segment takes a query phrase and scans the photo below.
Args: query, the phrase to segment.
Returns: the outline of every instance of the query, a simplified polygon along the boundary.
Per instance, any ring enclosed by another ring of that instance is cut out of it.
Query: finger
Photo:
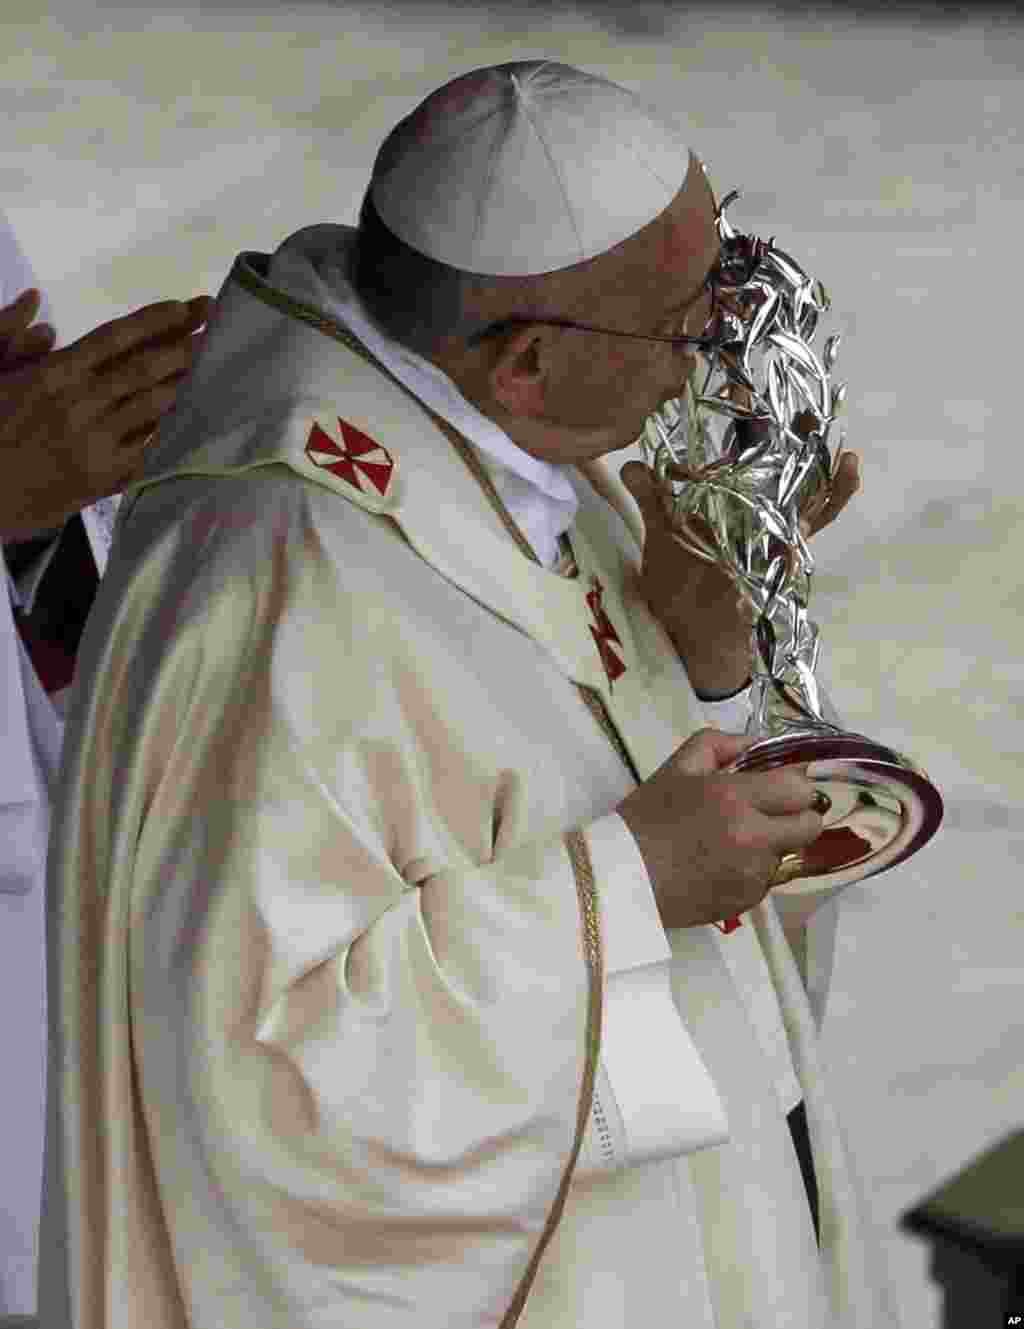
[[[629,461],[620,469],[620,478],[638,504],[643,508],[649,499],[651,490],[649,468],[641,462],[635,461]]]
[[[105,419],[101,435],[115,440],[120,449],[130,449],[154,431],[173,406],[179,393],[179,383],[167,382],[152,387],[145,392],[138,393],[129,398],[112,414]]]
[[[696,513],[689,513],[686,518],[686,526],[690,533],[699,541],[714,548],[717,544],[713,529],[707,519]]]
[[[141,476],[144,471],[148,454],[159,430],[159,421],[151,421],[123,438],[119,454],[120,461],[124,468],[119,477],[121,488]]]
[[[751,736],[743,734],[732,734],[710,727],[700,732],[706,735],[706,742],[712,751],[714,759],[718,766],[732,762],[761,740],[758,736]]]
[[[806,768],[788,767],[780,769],[746,774],[735,777],[741,784],[752,806],[767,817],[798,814],[811,808],[818,792],[817,787],[806,775]]]
[[[805,849],[819,839],[824,828],[824,820],[820,814],[812,810],[806,810],[796,814],[763,818],[761,824],[766,844],[776,854],[783,855]]]
[[[810,499],[801,512],[800,527],[805,538],[815,534],[833,522],[861,488],[859,462],[856,454],[845,453],[839,463],[827,491],[821,490]]]
[[[830,499],[826,497],[817,497],[801,514],[799,520],[800,531],[805,540],[816,534],[823,526],[827,524]]]
[[[832,523],[845,508],[860,489],[859,468],[854,454],[846,454],[836,474],[827,506],[812,520],[810,533],[815,534]]]
[[[857,454],[849,453],[844,456],[840,469],[842,489],[847,496],[846,502],[861,488],[861,475],[860,460]]]
[[[727,772],[739,762],[748,749],[760,741],[757,737],[747,738],[743,736],[736,736],[738,741],[741,745],[735,748],[729,749],[722,747],[717,748],[715,754],[716,763],[713,769],[718,772],[723,773]]]
[[[109,409],[111,405],[121,406],[137,395],[145,395],[159,386],[168,384],[181,385],[194,364],[201,348],[201,340],[190,333],[160,340],[157,344],[137,349],[94,376],[92,383],[92,394],[100,409]]]
[[[140,481],[144,475],[149,451],[155,441],[159,422],[153,422],[136,431],[131,435],[123,440],[117,458],[117,468],[106,477],[104,496],[122,492],[130,486]]]
[[[721,770],[735,760],[759,739],[757,738],[726,733],[712,727],[705,727],[694,734],[677,750],[672,759],[679,769],[689,774],[710,774]]]
[[[40,292],[38,288],[25,288],[11,301],[7,304],[0,307],[0,317],[17,307],[32,303],[40,298]]]
[[[184,334],[201,319],[212,302],[207,295],[189,303],[176,301],[162,302],[144,307],[93,330],[58,354],[66,381],[71,382],[90,372],[100,372],[112,362],[127,356],[147,343],[175,332]]]
[[[113,365],[127,362],[134,356],[140,353],[156,353],[165,349],[179,347],[196,354],[203,345],[207,329],[200,330],[203,320],[197,316],[181,326],[153,340],[112,362]]]
[[[53,326],[47,323],[41,323],[27,329],[22,339],[23,343],[30,341],[34,343],[51,342],[56,340],[56,331]]]
[[[41,294],[37,289],[31,288],[24,292],[14,301],[0,310],[0,339],[5,339],[31,323],[37,312]]]
[[[10,362],[46,353],[51,349],[56,339],[56,333],[50,324],[41,324],[14,335],[7,340],[3,356],[4,361]]]

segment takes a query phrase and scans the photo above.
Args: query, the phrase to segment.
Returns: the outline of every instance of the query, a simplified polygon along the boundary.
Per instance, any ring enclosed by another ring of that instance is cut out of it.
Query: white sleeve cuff
[[[736,696],[720,701],[703,701],[699,703],[703,708],[705,716],[714,727],[730,734],[744,733],[752,712],[752,684]]]
[[[671,950],[656,905],[653,889],[638,845],[621,816],[614,811],[584,827],[598,892],[606,975],[671,959]]]
[[[598,894],[605,954],[605,984],[602,1020],[602,1050],[591,1113],[576,1172],[584,1176],[680,1155],[725,1142],[729,1127],[719,1094],[684,1025],[672,997],[669,963],[671,954],[640,852],[624,821],[614,812],[585,827]]]

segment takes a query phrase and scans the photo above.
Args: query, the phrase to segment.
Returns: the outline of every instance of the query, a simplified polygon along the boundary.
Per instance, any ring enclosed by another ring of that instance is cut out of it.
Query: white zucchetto
[[[371,199],[383,223],[409,246],[438,261],[476,274],[503,276],[542,274],[575,265],[612,249],[658,217],[680,191],[689,166],[689,151],[667,119],[620,85],[563,64],[534,60],[481,68],[458,77],[430,95],[392,131],[378,153],[371,183]]]

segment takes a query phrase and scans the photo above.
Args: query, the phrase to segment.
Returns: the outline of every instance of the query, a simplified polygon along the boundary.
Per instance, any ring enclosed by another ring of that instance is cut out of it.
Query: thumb
[[[712,727],[707,727],[694,733],[677,751],[680,764],[689,774],[709,774],[725,769],[759,739],[755,736],[729,734]]]
[[[620,478],[627,489],[642,508],[651,496],[652,483],[649,468],[640,462],[634,460],[626,463],[620,470]]]

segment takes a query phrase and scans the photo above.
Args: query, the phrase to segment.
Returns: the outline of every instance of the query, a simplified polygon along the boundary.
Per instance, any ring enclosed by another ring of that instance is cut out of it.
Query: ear
[[[534,324],[520,327],[512,338],[506,341],[487,374],[493,398],[511,415],[533,417],[541,416],[545,411],[550,363],[551,341],[547,326]]]

